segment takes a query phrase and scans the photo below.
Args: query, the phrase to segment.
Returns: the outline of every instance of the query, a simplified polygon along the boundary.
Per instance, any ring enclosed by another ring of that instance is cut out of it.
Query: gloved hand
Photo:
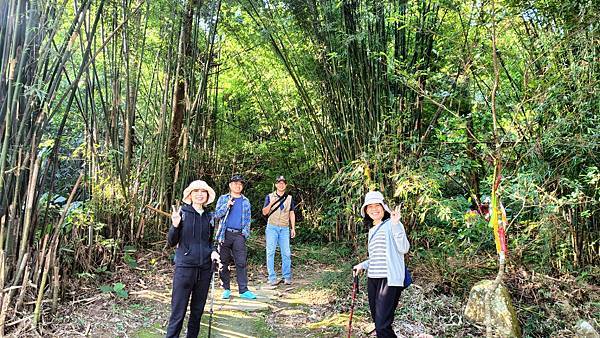
[[[353,267],[353,276],[356,276],[362,274],[364,272],[364,268],[363,268],[362,264],[358,264]]]
[[[218,252],[217,251],[213,251],[211,254],[211,261],[216,261],[217,264],[220,264],[220,256]]]

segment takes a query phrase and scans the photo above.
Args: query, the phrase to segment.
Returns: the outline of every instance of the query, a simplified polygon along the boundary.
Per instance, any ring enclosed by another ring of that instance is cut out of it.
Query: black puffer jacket
[[[168,233],[168,242],[171,247],[177,246],[175,263],[177,267],[192,267],[211,266],[210,256],[213,249],[212,244],[213,231],[212,220],[213,214],[206,211],[205,210],[201,216],[191,205],[183,204],[181,211],[182,220],[177,228],[171,226]]]

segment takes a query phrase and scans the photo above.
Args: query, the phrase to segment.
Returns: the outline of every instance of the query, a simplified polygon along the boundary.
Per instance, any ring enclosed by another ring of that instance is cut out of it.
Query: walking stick
[[[208,335],[209,338],[211,337],[212,322],[213,316],[214,311],[213,310],[215,294],[215,275],[218,273],[216,260],[212,260],[212,267],[211,288],[211,301],[209,313]]]
[[[349,317],[348,332],[347,337],[349,338],[351,337],[352,327],[352,321],[355,304],[356,296],[358,289],[358,280],[359,278],[357,272],[353,273],[354,277],[353,278],[353,285],[352,300],[350,313]]]
[[[209,311],[209,315],[208,336],[210,338],[211,337],[212,325],[214,301],[215,295],[215,278],[218,273],[217,265],[217,261],[213,259],[212,263],[211,274],[212,272],[211,283],[211,302]],[[230,208],[228,208],[226,213],[219,223],[219,226],[217,230],[216,238],[217,242],[220,234],[223,229],[224,222],[227,218],[230,210]],[[220,243],[217,243],[217,253],[220,253]]]

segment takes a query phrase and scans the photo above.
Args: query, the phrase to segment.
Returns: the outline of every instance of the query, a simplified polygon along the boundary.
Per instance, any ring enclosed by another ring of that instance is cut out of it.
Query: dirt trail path
[[[254,301],[240,298],[235,291],[229,300],[221,299],[222,289],[215,289],[215,298],[213,307],[214,313],[212,327],[212,337],[265,337],[274,334],[265,322],[269,314],[288,311],[307,302],[298,297],[294,292],[310,284],[305,280],[297,280],[290,286],[281,284],[274,288],[262,283],[250,287],[257,297]],[[207,333],[208,329],[210,302],[210,293],[202,321],[202,331]],[[237,290],[237,285],[233,284],[232,290]],[[289,336],[294,336],[294,332],[288,332]],[[298,313],[303,312],[297,309]]]
[[[299,265],[294,267],[294,280],[292,285],[281,284],[274,288],[266,284],[265,268],[261,266],[251,269],[249,280],[249,287],[257,296],[257,300],[246,300],[239,297],[234,277],[232,276],[232,297],[228,300],[221,299],[222,291],[216,277],[213,311],[212,337],[341,337],[347,324],[347,314],[340,314],[332,305],[334,298],[326,289],[315,288],[313,284],[330,268],[325,266],[307,268]],[[125,284],[128,294],[128,298],[120,298],[113,292],[102,292],[91,282],[89,287],[83,286],[70,297],[77,300],[63,306],[49,327],[53,336],[122,337],[132,337],[147,338],[164,337],[170,313],[170,303],[173,267],[165,259],[153,264],[141,264],[136,268],[121,266],[119,272],[112,276],[109,286],[117,282]],[[207,337],[211,295],[210,291],[203,317],[200,337]],[[180,335],[185,336],[187,321]],[[359,320],[355,319],[358,327]]]
[[[232,298],[228,300],[221,299],[223,291],[216,277],[212,337],[266,337],[306,338],[311,337],[345,337],[351,301],[351,288],[352,278],[348,275],[349,265],[347,258],[329,247],[296,247],[293,284],[289,286],[281,284],[274,288],[267,286],[266,269],[262,260],[256,260],[249,265],[249,289],[259,297],[255,300],[246,300],[239,297],[234,275],[232,278]],[[172,261],[164,250],[145,250],[136,254],[137,266],[119,265],[111,272],[101,270],[70,280],[77,284],[68,286],[69,293],[60,297],[69,301],[62,301],[56,316],[44,315],[42,337],[127,337],[150,338],[164,337],[169,319],[173,270]],[[413,337],[420,333],[431,332],[438,326],[440,332],[452,332],[449,336],[477,337],[479,330],[462,322],[461,312],[464,305],[459,297],[449,297],[436,293],[432,285],[416,283],[403,294],[394,325],[397,335],[402,338]],[[366,291],[363,280],[357,297],[353,323],[352,337],[367,337],[373,328],[368,309]],[[203,317],[200,337],[207,338],[211,295],[210,291]],[[25,324],[21,328],[10,332],[12,337],[41,337]],[[186,322],[180,336],[185,337]],[[125,295],[117,291],[128,291]]]

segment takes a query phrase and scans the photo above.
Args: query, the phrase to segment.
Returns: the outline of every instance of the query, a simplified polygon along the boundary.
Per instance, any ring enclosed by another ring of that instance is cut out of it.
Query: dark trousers
[[[369,305],[372,318],[375,324],[376,333],[378,338],[393,338],[397,337],[392,327],[395,310],[399,302],[400,295],[404,288],[399,286],[387,286],[387,278],[368,278],[367,286]]]
[[[171,315],[168,326],[166,338],[178,337],[182,328],[186,310],[191,296],[190,313],[186,338],[195,338],[199,335],[201,319],[206,301],[212,275],[210,266],[205,267],[193,268],[176,267],[173,280],[173,286],[171,308]]]
[[[230,274],[229,265],[232,259],[232,257],[235,264],[237,280],[240,295],[248,290],[247,283],[248,285],[247,268],[247,250],[245,237],[240,233],[226,231],[224,241],[221,245],[220,250],[220,256],[222,264],[222,269],[220,272],[220,276],[224,289],[229,290],[230,288]]]

